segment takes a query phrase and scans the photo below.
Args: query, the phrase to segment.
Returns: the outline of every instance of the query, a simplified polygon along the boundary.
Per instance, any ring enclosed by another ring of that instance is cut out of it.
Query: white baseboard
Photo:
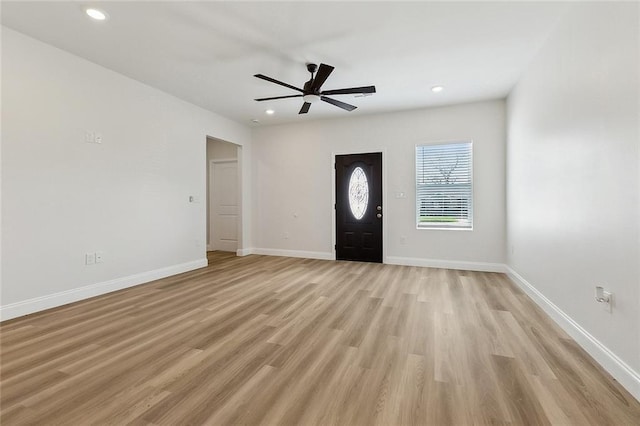
[[[546,297],[538,290],[515,271],[507,266],[507,274],[511,280],[523,290],[527,294],[569,335],[590,355],[625,388],[640,402],[640,374],[634,370],[603,344],[582,327],[568,315]]]
[[[238,249],[236,252],[236,256],[243,257],[241,256],[246,256],[252,254],[253,254],[253,250],[250,248],[246,249]]]
[[[85,286],[61,292],[0,306],[0,320],[6,320],[22,316],[67,304],[145,283],[170,276],[208,266],[207,259],[201,259],[180,264],[128,276]]]
[[[450,269],[461,270],[506,273],[506,267],[504,264],[496,263],[461,261],[441,260],[437,259],[415,258],[403,257],[387,256],[385,263],[394,265],[413,266]]]
[[[414,258],[397,257],[387,256],[384,263],[397,265],[441,268],[463,270],[506,273],[506,268],[505,264],[478,262],[438,260],[434,259]],[[327,252],[317,252],[294,250],[255,248],[245,250],[238,250],[237,256],[242,256],[250,254],[316,259],[329,260],[335,260],[335,253]]]
[[[275,256],[293,257],[300,258],[318,259],[325,260],[335,260],[335,254],[330,252],[318,252],[306,251],[294,250],[272,249],[258,248],[250,249],[252,254]]]

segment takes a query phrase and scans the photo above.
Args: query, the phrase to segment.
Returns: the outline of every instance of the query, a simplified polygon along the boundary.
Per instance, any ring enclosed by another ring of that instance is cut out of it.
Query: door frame
[[[335,155],[348,155],[374,153],[381,153],[382,157],[382,203],[383,209],[382,228],[382,264],[387,263],[387,253],[386,249],[388,237],[387,232],[387,216],[388,218],[387,209],[387,152],[386,148],[372,148],[367,149],[344,151],[332,151],[330,163],[331,165],[331,183],[332,201],[330,206],[331,210],[332,226],[331,225],[332,235],[332,247],[331,251],[332,255],[331,259],[336,261],[336,231],[337,231],[335,206],[336,202],[336,170]]]
[[[208,187],[208,203],[207,207],[209,213],[207,218],[209,229],[207,251],[212,251],[213,249],[213,207],[212,209],[213,199],[212,194],[214,182],[214,177],[213,170],[216,164],[231,163],[236,163],[236,170],[237,188],[238,192],[237,197],[237,209],[236,240],[236,253],[240,250],[241,242],[242,217],[241,214],[241,196],[242,192],[241,183],[241,176],[240,163],[238,158],[222,158],[209,160],[208,169],[209,178]]]

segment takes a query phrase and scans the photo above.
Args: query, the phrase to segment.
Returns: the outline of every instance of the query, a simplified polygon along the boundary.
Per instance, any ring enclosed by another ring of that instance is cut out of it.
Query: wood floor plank
[[[259,256],[237,257],[232,253],[210,252],[208,267],[9,321],[0,324],[0,424],[5,425],[49,424],[64,425],[224,425],[228,424],[311,425],[457,425],[485,424],[640,425],[640,404],[503,274],[350,262]]]
[[[501,390],[507,402],[511,417],[515,424],[524,424],[547,425],[550,423],[539,400],[535,396],[535,391],[529,386],[525,375],[528,373],[524,371],[516,359],[496,355],[492,355],[493,366],[497,373],[501,386]]]

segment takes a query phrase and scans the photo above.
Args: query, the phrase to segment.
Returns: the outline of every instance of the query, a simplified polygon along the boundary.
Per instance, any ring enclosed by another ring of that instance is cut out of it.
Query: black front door
[[[382,263],[382,153],[369,153],[365,154],[335,155],[336,177],[336,259],[341,260],[348,260],[374,262]]]

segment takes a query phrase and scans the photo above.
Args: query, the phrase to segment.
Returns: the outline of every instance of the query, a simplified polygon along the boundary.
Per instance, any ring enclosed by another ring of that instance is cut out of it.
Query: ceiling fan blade
[[[321,96],[321,100],[328,103],[332,104],[341,108],[348,111],[352,111],[358,107],[351,105],[325,96]]]
[[[280,81],[274,79],[264,75],[260,74],[256,74],[253,76],[276,84],[295,90],[301,92],[305,92],[301,89],[296,87]]]
[[[300,94],[298,95],[292,95],[273,97],[263,98],[253,99],[256,101],[265,101],[272,100],[290,98],[301,97],[304,95]]]
[[[334,69],[334,67],[321,63],[313,81],[311,88],[311,92],[317,92],[332,72]]]
[[[311,105],[311,103],[307,102],[305,102],[301,108],[299,112],[299,114],[305,114],[308,112]]]
[[[376,93],[376,89],[375,86],[362,86],[364,87],[347,88],[343,89],[329,90],[321,92],[324,95],[328,95],[351,94],[369,94]]]

